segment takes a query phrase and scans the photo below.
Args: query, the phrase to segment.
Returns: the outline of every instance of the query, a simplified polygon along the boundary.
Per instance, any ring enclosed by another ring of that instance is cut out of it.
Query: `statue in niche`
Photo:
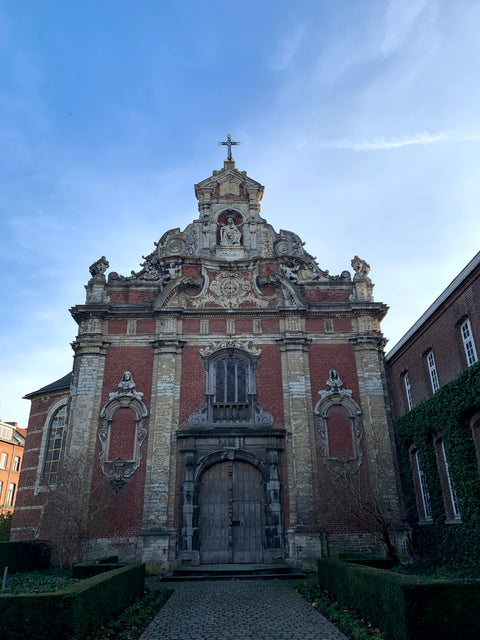
[[[226,219],[227,223],[225,224],[221,224],[220,233],[220,242],[221,246],[234,247],[240,246],[241,242],[242,232],[235,224],[233,216],[229,215]]]
[[[144,395],[142,394],[144,393],[136,391],[136,385],[133,379],[131,372],[127,370],[124,373],[121,380],[118,385],[118,391],[110,394],[110,399],[117,396],[127,394],[140,398]]]

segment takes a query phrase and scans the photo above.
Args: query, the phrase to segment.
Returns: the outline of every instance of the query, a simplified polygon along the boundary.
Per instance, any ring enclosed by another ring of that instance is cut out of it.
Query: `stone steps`
[[[304,579],[305,575],[302,571],[285,563],[278,563],[274,564],[207,564],[194,566],[186,565],[182,565],[162,577],[162,580],[170,582],[177,581],[196,581],[209,580],[242,579]]]

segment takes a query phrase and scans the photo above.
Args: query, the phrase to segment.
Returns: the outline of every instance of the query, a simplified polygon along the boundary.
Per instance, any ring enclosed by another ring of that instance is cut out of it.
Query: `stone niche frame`
[[[318,391],[320,398],[315,406],[316,425],[319,447],[323,461],[330,471],[337,474],[353,474],[357,472],[362,464],[363,456],[360,445],[364,430],[361,418],[362,412],[360,407],[352,397],[352,391],[344,388],[338,373],[335,369],[330,369],[329,376],[326,385],[326,389]],[[333,406],[341,406],[346,410],[350,425],[353,454],[350,458],[335,456],[331,456],[328,434],[329,409]]]
[[[116,392],[110,393],[109,399],[100,412],[101,424],[98,434],[102,448],[100,455],[100,464],[103,474],[110,479],[110,483],[115,491],[119,491],[139,467],[142,457],[141,446],[147,435],[146,420],[148,413],[147,407],[142,400],[143,393],[137,391],[130,371],[125,371],[119,384]],[[119,459],[112,460],[108,459],[112,427],[116,411],[124,408],[130,409],[134,413],[135,430],[132,459]]]
[[[263,560],[266,565],[286,558],[283,512],[282,506],[281,457],[284,447],[285,429],[275,428],[267,431],[245,434],[193,432],[189,430],[176,432],[181,460],[180,509],[180,525],[178,547],[178,558],[181,563],[195,566],[201,563],[200,551],[199,502],[202,475],[205,470],[218,463],[229,461],[243,461],[258,469],[262,475],[265,501],[264,502]]]

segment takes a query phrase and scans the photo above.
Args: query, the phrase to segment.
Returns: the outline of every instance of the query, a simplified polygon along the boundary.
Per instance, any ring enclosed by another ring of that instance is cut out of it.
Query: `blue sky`
[[[30,403],[21,396],[64,375],[72,366],[71,342],[77,329],[67,309],[83,302],[90,263],[106,254],[112,270],[129,275],[168,228],[185,226],[198,215],[192,186],[222,166],[226,151],[216,145],[228,133],[242,145],[234,151],[237,167],[266,186],[261,213],[275,227],[297,231],[322,268],[335,275],[348,268],[355,253],[370,262],[375,298],[391,306],[382,328],[391,348],[479,249],[480,51],[480,2],[474,0],[250,0],[238,3],[211,0],[81,0],[0,0],[0,250],[2,306],[0,316],[0,418],[26,425]]]

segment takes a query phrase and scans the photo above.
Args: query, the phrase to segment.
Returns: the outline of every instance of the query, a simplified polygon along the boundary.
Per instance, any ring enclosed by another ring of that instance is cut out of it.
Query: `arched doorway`
[[[263,562],[264,536],[264,509],[265,499],[263,481],[260,471],[250,464],[239,460],[230,460],[217,463],[206,469],[202,475],[200,483],[199,508],[199,530],[200,562],[205,563],[256,563]]]

